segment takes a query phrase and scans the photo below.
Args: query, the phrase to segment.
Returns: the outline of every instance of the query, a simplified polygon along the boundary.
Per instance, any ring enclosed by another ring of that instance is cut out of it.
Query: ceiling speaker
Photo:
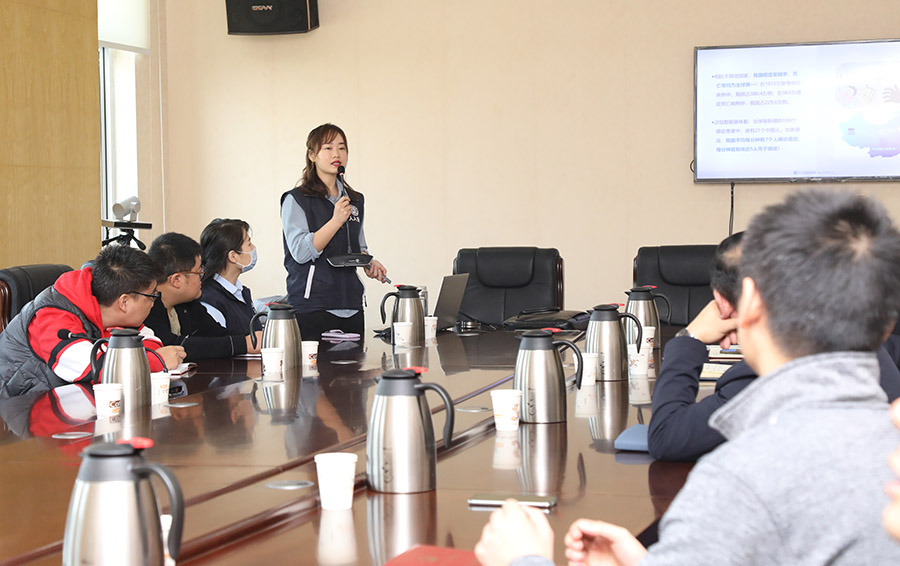
[[[304,33],[319,27],[317,0],[226,0],[226,6],[228,34],[239,35],[262,35],[300,33]]]

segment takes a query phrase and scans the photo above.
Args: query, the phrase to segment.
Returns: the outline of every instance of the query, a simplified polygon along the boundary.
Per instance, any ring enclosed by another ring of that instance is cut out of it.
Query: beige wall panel
[[[631,261],[639,245],[715,243],[727,234],[729,195],[728,185],[695,185],[689,168],[693,155],[693,50],[694,46],[884,38],[896,36],[896,3],[888,0],[761,2],[694,0],[685,3],[512,0],[441,2],[403,0],[319,2],[321,28],[308,34],[285,36],[227,36],[224,7],[219,0],[166,1],[165,115],[166,228],[197,236],[204,225],[215,216],[238,216],[251,223],[260,253],[259,266],[243,278],[257,296],[284,292],[278,197],[299,178],[306,133],[321,122],[333,121],[346,129],[351,147],[347,179],[367,196],[366,233],[373,252],[387,265],[394,282],[425,284],[436,291],[458,248],[483,245],[533,245],[558,247],[566,261],[566,302],[568,308],[587,308],[599,302],[625,300],[623,290],[631,285]],[[782,185],[737,185],[735,229],[742,229],[764,205],[782,199],[793,187]],[[858,184],[851,187],[876,196],[900,219],[900,186],[894,183]],[[388,287],[369,282],[368,326],[375,327],[377,303]]]
[[[96,254],[99,244],[100,179],[99,162],[99,97],[95,0],[27,2],[1,0],[0,4],[2,75],[3,91],[0,100],[0,168],[5,198],[0,255],[0,266],[50,262],[77,265]]]

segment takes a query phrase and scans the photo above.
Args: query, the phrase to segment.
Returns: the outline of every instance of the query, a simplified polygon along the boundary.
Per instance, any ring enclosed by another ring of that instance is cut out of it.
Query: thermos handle
[[[641,347],[642,343],[642,325],[640,321],[634,314],[630,313],[620,313],[619,315],[620,319],[626,317],[632,319],[636,325],[637,329],[637,336],[636,351],[640,352]]]
[[[152,474],[158,476],[164,484],[168,492],[170,504],[170,513],[173,519],[168,536],[168,550],[172,559],[177,560],[182,537],[184,513],[184,504],[182,491],[175,475],[168,467],[154,463],[143,463],[133,467],[132,471],[140,475],[146,476]]]
[[[386,294],[383,298],[380,307],[380,311],[382,323],[386,323],[385,303],[388,297],[394,296],[395,298],[399,299],[399,292],[392,292]]]
[[[448,392],[441,386],[431,383],[422,383],[414,385],[417,390],[430,389],[438,393],[442,398],[445,405],[447,416],[446,416],[443,439],[445,448],[450,448],[452,445],[452,438],[455,414],[452,400]]]
[[[253,408],[259,413],[267,415],[272,414],[267,409],[263,409],[258,402],[257,393],[259,389],[258,385],[255,381],[253,387],[250,397]]]
[[[560,349],[567,347],[572,349],[577,359],[576,380],[576,388],[581,389],[583,370],[583,358],[580,351],[573,342],[566,340],[558,340],[553,342],[554,347]]]
[[[169,373],[169,371],[166,365],[166,364],[160,355],[159,353],[154,350],[145,346],[144,349],[146,352],[151,353],[159,360],[163,368],[163,372],[168,373]]]
[[[98,359],[97,355],[102,343],[108,343],[108,339],[104,338],[96,341],[91,350],[90,357],[90,361],[92,377],[92,381],[96,383],[100,383],[100,373],[102,365],[102,361],[105,356],[105,352],[101,354]]]
[[[664,300],[667,306],[667,311],[666,324],[669,325],[671,324],[671,306],[670,302],[667,297],[663,294],[659,293],[651,294],[651,296],[654,300],[660,298]]]
[[[252,348],[256,349],[257,346],[256,333],[254,329],[255,328],[255,324],[261,316],[266,316],[269,314],[265,311],[259,311],[253,315],[249,323],[249,335],[251,339]]]

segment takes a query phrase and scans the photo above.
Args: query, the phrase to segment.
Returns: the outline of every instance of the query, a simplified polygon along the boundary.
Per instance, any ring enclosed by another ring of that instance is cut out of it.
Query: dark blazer
[[[157,300],[147,318],[144,322],[166,346],[173,345],[183,345],[186,352],[186,361],[231,357],[247,353],[246,334],[230,334],[211,317],[198,299],[174,306],[181,326],[181,334],[177,335],[172,332],[167,312],[161,300]]]
[[[744,362],[736,363],[717,380],[714,393],[697,402],[696,398],[699,387],[699,378],[703,365],[708,359],[706,346],[697,340],[689,337],[677,337],[667,343],[660,373],[653,394],[652,415],[648,433],[648,445],[650,454],[658,460],[695,461],[725,441],[724,437],[708,425],[709,416],[739,393],[757,377],[754,371]],[[881,385],[891,402],[900,396],[900,374],[896,362],[900,357],[900,337],[893,335],[877,353],[881,371]]]

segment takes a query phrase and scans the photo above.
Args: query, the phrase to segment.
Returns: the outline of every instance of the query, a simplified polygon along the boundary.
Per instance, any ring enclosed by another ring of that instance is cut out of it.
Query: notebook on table
[[[437,302],[434,310],[434,316],[437,317],[437,331],[453,328],[456,322],[461,304],[465,291],[469,274],[464,272],[463,274],[445,276],[443,279]]]

